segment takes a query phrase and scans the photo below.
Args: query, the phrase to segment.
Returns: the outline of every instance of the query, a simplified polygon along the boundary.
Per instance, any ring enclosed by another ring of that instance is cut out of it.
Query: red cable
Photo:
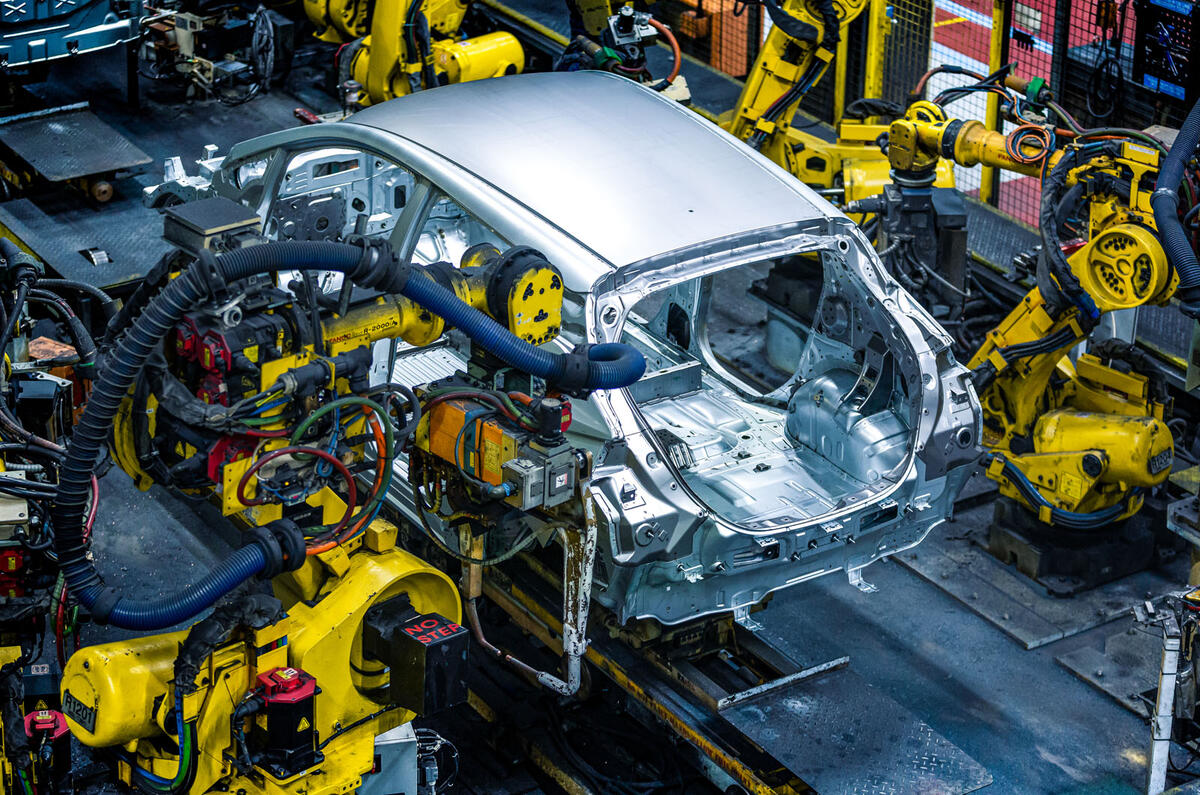
[[[324,450],[317,448],[294,446],[288,446],[271,451],[256,460],[240,479],[236,495],[242,504],[252,506],[266,504],[266,499],[251,499],[246,496],[245,490],[251,477],[266,463],[284,455],[295,454],[313,455],[330,463],[342,477],[347,487],[346,506],[345,514],[331,532],[339,532],[350,519],[356,504],[357,494],[354,478],[341,460]]]
[[[674,61],[672,70],[666,80],[668,84],[672,83],[678,75],[681,69],[682,61],[682,54],[680,46],[673,34],[664,24],[651,17],[648,23],[653,27],[666,39],[672,50]]]
[[[486,392],[461,391],[439,395],[430,399],[424,404],[426,413],[433,406],[452,400],[469,400],[475,403],[484,403],[494,408],[514,422],[520,423],[520,419],[509,410],[500,399]]]
[[[58,605],[56,610],[55,625],[55,642],[57,655],[61,670],[66,665],[65,638],[65,605],[67,597],[67,589],[65,581],[59,593]]]
[[[364,408],[363,413],[368,416],[377,449],[376,462],[376,476],[368,502],[377,495],[383,483],[386,471],[385,466],[391,465],[383,457],[382,453],[386,446],[386,439],[379,419],[376,418],[372,409]],[[360,530],[371,517],[371,513],[364,513],[363,517],[356,524],[340,537],[336,537],[332,540],[314,545],[307,548],[306,554],[310,556],[319,554],[342,544]]]

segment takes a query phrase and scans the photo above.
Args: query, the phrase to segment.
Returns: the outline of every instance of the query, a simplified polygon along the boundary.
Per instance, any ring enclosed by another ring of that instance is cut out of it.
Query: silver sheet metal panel
[[[382,103],[355,114],[349,122],[394,133],[440,154],[516,199],[618,267],[656,254],[755,229],[825,216],[829,205],[802,184],[700,116],[627,79],[596,71],[522,75],[463,84],[415,94],[399,102]]]

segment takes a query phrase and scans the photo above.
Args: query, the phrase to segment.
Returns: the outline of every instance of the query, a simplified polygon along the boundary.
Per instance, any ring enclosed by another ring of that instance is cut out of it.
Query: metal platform
[[[934,792],[955,795],[972,792],[990,784],[993,779],[985,768],[915,715],[878,690],[847,666],[845,655],[829,654],[827,643],[814,643],[803,658],[794,660],[758,632],[736,626],[737,647],[747,652],[755,645],[758,659],[774,658],[774,667],[788,666],[789,674],[737,693],[725,693],[693,665],[679,662],[673,654],[661,656],[651,647],[639,653],[600,633],[592,633],[586,659],[696,751],[700,768],[712,771],[708,780],[722,788],[727,780],[756,795],[796,791],[802,785],[821,793],[881,793]],[[552,650],[561,644],[553,589],[528,570],[517,567],[511,580],[494,572],[484,585],[484,594]],[[603,623],[593,605],[592,626]]]
[[[144,151],[89,110],[85,103],[65,107],[33,112],[0,119],[0,144],[16,155],[49,182],[56,183],[116,172],[132,172],[148,165],[152,160]]]
[[[159,258],[172,249],[162,238],[162,220],[158,213],[132,201],[114,202],[97,209],[78,199],[75,206],[48,213],[30,199],[17,199],[0,204],[0,231],[6,230],[25,243],[59,276],[85,282],[107,289],[140,280]]]
[[[313,88],[321,83],[310,68],[296,69],[289,77],[286,94],[283,87],[244,106],[228,107],[215,102],[159,101],[157,83],[142,81],[147,94],[139,111],[126,107],[123,80],[112,79],[124,75],[124,53],[116,51],[55,65],[55,79],[26,87],[36,104],[48,107],[75,107],[82,96],[91,102],[92,111],[19,119],[0,127],[0,145],[16,132],[23,159],[30,156],[48,176],[65,177],[97,166],[118,171],[112,200],[100,206],[83,199],[73,190],[53,188],[40,192],[34,197],[0,203],[0,233],[6,229],[40,256],[57,275],[107,288],[137,282],[170,247],[161,239],[162,220],[157,211],[142,206],[143,187],[161,181],[161,173],[150,162],[161,163],[171,156],[181,156],[189,173],[196,173],[194,160],[203,156],[205,145],[215,144],[225,153],[231,144],[298,124],[292,113],[299,103],[321,113],[335,109],[338,102]],[[82,146],[78,124],[84,124],[113,144]],[[111,261],[96,263],[83,253],[93,249],[105,252]],[[146,172],[127,177],[130,171]]]
[[[993,777],[971,757],[848,668],[839,668],[723,709],[720,716],[820,793],[878,793],[933,792],[949,795],[972,792],[990,784]]]
[[[1186,561],[1181,558],[1171,562],[1166,570],[1142,571],[1067,599],[1051,596],[1045,589],[1012,567],[997,560],[984,549],[986,529],[992,517],[992,505],[985,504],[965,510],[954,520],[934,529],[918,547],[895,556],[897,561],[953,597],[1028,649],[1032,649],[1072,636],[1130,614],[1133,606],[1149,598],[1157,598],[1186,581]]]
[[[1148,717],[1157,686],[1162,642],[1161,637],[1138,625],[1130,618],[1127,627],[1104,638],[1102,646],[1089,645],[1059,655],[1055,658],[1061,665],[1084,681],[1111,697],[1124,707],[1140,717]]]
[[[1104,637],[1101,644],[1089,644],[1058,655],[1056,660],[1082,680],[1108,695],[1135,714],[1149,718],[1160,676],[1161,635],[1132,618],[1118,624],[1119,630]],[[1195,546],[1200,540],[1195,530],[1197,502],[1191,497],[1175,501],[1168,508],[1167,528]],[[1187,577],[1181,562],[1177,567],[1182,570],[1173,588],[1181,588]],[[1183,477],[1177,485],[1183,485],[1196,473],[1188,469],[1189,477]]]

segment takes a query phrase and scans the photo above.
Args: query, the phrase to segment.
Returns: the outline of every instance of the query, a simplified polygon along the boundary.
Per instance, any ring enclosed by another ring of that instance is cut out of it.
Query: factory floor
[[[1115,630],[1111,625],[1028,651],[949,595],[895,562],[881,562],[863,572],[879,591],[868,595],[849,585],[843,575],[832,575],[780,593],[759,617],[770,640],[798,654],[813,644],[849,655],[851,668],[984,766],[993,780],[986,793],[1133,793],[1142,785],[1149,735],[1145,722],[1059,665],[1054,658],[1069,648],[1098,643]],[[292,109],[301,104],[318,111],[332,110],[333,102],[315,86],[294,80],[291,87],[300,98],[276,91],[234,110],[212,103],[161,106],[150,99],[132,116],[123,108],[121,58],[103,56],[56,72],[51,83],[34,90],[49,104],[90,99],[95,113],[137,142],[156,161],[180,153],[189,165],[209,142],[225,150],[235,142],[295,123]],[[137,597],[165,593],[221,556],[232,539],[213,518],[211,508],[189,504],[157,488],[142,494],[117,470],[104,477],[95,546],[100,571]],[[500,753],[472,763],[473,747],[459,747],[463,770],[457,792],[539,792],[541,779]],[[154,173],[118,186],[117,202],[136,204],[138,187],[156,180]],[[113,206],[88,209],[83,230],[111,215]],[[90,627],[83,631],[86,643],[119,637],[113,631]],[[438,725],[452,737],[457,729],[442,719]],[[479,727],[463,726],[463,732],[479,732]]]
[[[879,591],[868,595],[849,585],[841,575],[832,575],[782,592],[757,617],[764,626],[764,637],[799,657],[811,645],[849,655],[852,669],[981,764],[993,778],[985,793],[1135,793],[1142,786],[1149,733],[1146,723],[1059,665],[1054,658],[1067,649],[1098,642],[1116,630],[1112,625],[1029,651],[936,587],[895,562],[884,561],[867,568],[865,576]],[[232,537],[207,505],[194,506],[156,487],[142,494],[123,473],[114,469],[102,480],[102,500],[94,542],[99,568],[109,580],[137,598],[165,596],[183,580],[194,578],[225,554]],[[496,749],[486,749],[462,778],[459,791],[509,793],[543,791],[535,772],[513,763]],[[436,724],[452,741],[487,731],[469,724],[475,718],[466,709]],[[87,627],[82,635],[85,644],[118,639],[123,634],[109,628]],[[465,769],[479,746],[459,747]]]

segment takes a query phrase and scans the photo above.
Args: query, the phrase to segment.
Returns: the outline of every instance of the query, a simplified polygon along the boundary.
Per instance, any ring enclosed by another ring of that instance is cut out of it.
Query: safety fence
[[[870,52],[867,42],[871,13],[864,12],[848,26],[837,56],[844,64],[830,71],[800,106],[803,112],[824,122],[836,122],[845,104],[864,95],[865,85],[882,85],[884,98],[903,103],[924,72],[933,66],[950,63],[983,75],[1014,61],[1019,75],[1047,79],[1062,103],[1084,127],[1115,126],[1142,128],[1155,124],[1177,126],[1200,90],[1199,43],[1193,33],[1200,15],[1195,0],[879,0],[867,0],[886,4],[887,34],[882,54]],[[735,78],[743,78],[752,68],[771,21],[760,4],[738,0],[659,0],[653,8],[674,27],[684,52]],[[1025,223],[1034,224],[1040,188],[1037,178],[960,168],[956,172],[959,188]],[[955,102],[953,115],[984,120],[1007,132],[1013,125],[999,123],[984,94],[974,94]],[[926,97],[965,79],[952,74],[935,76],[926,87]],[[883,75],[871,84],[872,71]]]
[[[846,103],[864,95],[866,86],[879,86],[883,98],[904,104],[923,74],[935,65],[952,64],[984,76],[1013,61],[1020,77],[1046,79],[1063,105],[1083,127],[1123,127],[1141,129],[1156,125],[1177,127],[1200,92],[1200,19],[1196,0],[866,0],[886,4],[887,32],[882,53],[867,48],[870,8],[848,26],[837,56],[844,61],[842,68],[832,68],[801,105],[802,112],[823,122],[837,122]],[[733,0],[658,0],[653,10],[673,26],[686,53],[737,79],[750,72],[771,23],[761,5]],[[1041,191],[1039,178],[958,166],[955,180],[962,191],[996,207],[1003,216],[1035,227]],[[1150,312],[1140,324],[1140,335],[1163,352],[1176,357],[1185,356],[1190,335],[1173,312]],[[1007,134],[1014,125],[1001,121],[993,94],[967,94],[948,109],[955,117],[982,120]],[[970,79],[960,75],[942,74],[930,77],[923,93],[927,98]],[[1008,248],[988,244],[995,255]],[[1010,235],[1014,247],[1025,238]]]

